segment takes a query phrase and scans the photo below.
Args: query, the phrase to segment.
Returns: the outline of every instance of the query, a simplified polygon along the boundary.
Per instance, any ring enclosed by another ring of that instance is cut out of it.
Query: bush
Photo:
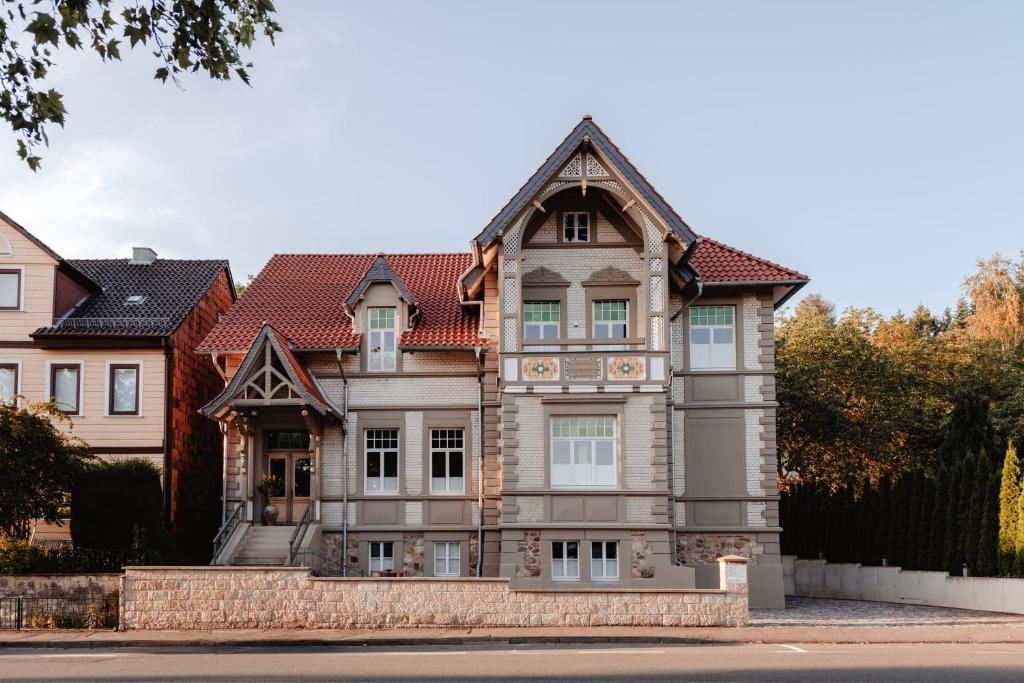
[[[160,482],[160,470],[150,462],[139,458],[103,462],[86,468],[75,478],[71,498],[71,534],[75,547],[111,551],[122,551],[135,548],[136,552],[163,541],[163,494]]]
[[[67,546],[54,549],[48,549],[33,545],[21,540],[0,538],[0,575],[66,573],[120,572],[123,566],[131,563],[130,551],[102,551],[74,548]]]

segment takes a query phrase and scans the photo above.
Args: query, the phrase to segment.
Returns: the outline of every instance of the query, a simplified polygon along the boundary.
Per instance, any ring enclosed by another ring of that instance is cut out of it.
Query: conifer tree
[[[890,477],[886,476],[881,480],[878,493],[878,508],[875,529],[875,553],[876,561],[880,563],[883,556],[889,559],[888,548],[888,532],[891,509],[892,486]]]
[[[963,468],[961,463],[949,468],[949,479],[946,514],[944,550],[944,566],[947,572],[953,575],[960,575],[963,561],[962,540],[962,513],[963,501],[961,493]]]
[[[1024,491],[1022,491],[1017,503],[1018,513],[1018,518],[1017,522],[1018,534],[1016,544],[1016,556],[1014,566],[1013,575],[1024,578]]]
[[[991,474],[989,464],[989,457],[982,451],[973,459],[975,468],[971,482],[971,488],[970,509],[968,523],[964,530],[965,536],[965,556],[972,575],[977,575],[982,567],[984,550],[981,546],[981,540],[988,501],[988,492]]]
[[[911,487],[907,514],[905,520],[904,562],[903,567],[909,569],[921,569],[919,563],[919,549],[921,542],[921,510],[924,504],[922,500],[925,496],[925,486],[923,474],[918,468],[909,476]]]
[[[929,549],[929,555],[927,561],[927,569],[940,572],[945,567],[944,548],[946,536],[947,513],[949,490],[949,474],[944,468],[940,470],[934,482],[934,501],[931,513],[931,531],[928,545]]]
[[[905,519],[906,509],[903,500],[907,497],[908,477],[904,475],[895,481],[893,485],[890,508],[888,518],[887,542],[886,554],[890,565],[901,565],[904,557],[904,532],[902,523]]]
[[[962,559],[970,568],[975,558],[977,546],[976,527],[972,523],[972,505],[974,497],[977,463],[973,454],[967,453],[960,462],[961,476],[960,503],[961,517],[961,528],[960,532],[961,538]],[[958,568],[955,573],[959,574],[960,570]]]
[[[999,574],[1010,576],[1014,571],[1014,566],[1016,562],[1018,538],[1022,532],[1018,525],[1019,503],[1022,494],[1021,475],[1021,464],[1015,446],[1011,443],[1007,449],[1003,465],[999,495],[999,536],[998,540]]]
[[[934,522],[936,491],[936,483],[934,478],[922,475],[921,484],[922,489],[919,498],[919,523],[917,535],[917,549],[916,563],[918,568],[922,570],[930,570],[931,544]]]
[[[981,531],[979,535],[978,570],[978,576],[993,576],[999,573],[998,564],[998,494],[1000,479],[1000,474],[999,470],[990,471],[985,499]]]

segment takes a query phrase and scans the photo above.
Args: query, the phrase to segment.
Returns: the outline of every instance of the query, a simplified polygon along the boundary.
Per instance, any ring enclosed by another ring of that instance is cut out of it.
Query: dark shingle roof
[[[226,260],[183,260],[159,259],[148,265],[134,264],[128,259],[80,259],[67,262],[103,289],[92,295],[66,318],[56,324],[36,330],[32,336],[110,336],[163,337],[174,333],[221,272],[229,268]],[[134,296],[144,297],[141,303],[129,304],[127,299]]]

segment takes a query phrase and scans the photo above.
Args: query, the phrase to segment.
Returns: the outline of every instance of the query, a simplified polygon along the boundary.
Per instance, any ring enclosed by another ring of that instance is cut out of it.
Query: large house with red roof
[[[220,424],[224,435],[225,507],[215,562],[225,564],[309,564],[322,573],[380,575],[503,576],[524,587],[717,587],[717,557],[734,553],[748,557],[752,605],[783,604],[776,477],[773,312],[808,281],[806,276],[695,233],[588,116],[583,119],[472,242],[468,253],[402,254],[284,254],[274,256],[199,348],[225,377],[225,390],[202,411]]]

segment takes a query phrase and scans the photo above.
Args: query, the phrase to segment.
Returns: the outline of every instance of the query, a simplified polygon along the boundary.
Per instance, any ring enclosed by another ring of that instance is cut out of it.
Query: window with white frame
[[[546,345],[534,345],[534,342],[545,340],[557,340],[560,335],[560,301],[528,301],[523,304],[524,333],[523,337],[524,345],[529,345],[527,350],[557,350],[558,346]]]
[[[551,460],[550,481],[552,488],[606,488],[616,486],[616,416],[573,416],[569,417],[552,417],[551,422]]]
[[[397,429],[367,429],[365,433],[365,494],[396,494],[398,490],[399,433]]]
[[[368,327],[369,333],[368,346],[369,354],[367,367],[368,371],[394,371],[396,367],[396,309],[392,307],[370,307],[368,311]]]
[[[591,579],[610,581],[619,579],[618,564],[618,542],[612,541],[593,541],[591,545]]]
[[[690,308],[690,367],[695,370],[710,369],[720,369],[731,370],[736,368],[735,324],[735,306],[698,306]]]
[[[566,212],[562,214],[563,234],[563,242],[590,242],[590,214],[586,212]]]
[[[464,493],[464,429],[431,429],[430,434],[430,449],[431,493]]]
[[[459,542],[434,542],[434,576],[459,576],[461,572],[461,566],[460,559],[461,551]]]
[[[370,572],[385,572],[394,571],[395,567],[394,562],[394,542],[369,542],[369,563],[368,565]]]
[[[0,363],[0,403],[14,403],[14,398],[18,392],[19,367],[17,363]]]
[[[628,302],[624,300],[600,300],[593,302],[593,338],[598,339],[625,339],[628,335]],[[598,349],[605,350],[613,350],[626,348],[621,344],[602,344]]]
[[[579,580],[579,557],[578,553],[579,543],[575,541],[552,541],[552,571],[551,575],[553,580]]]
[[[19,269],[0,269],[0,310],[20,310],[21,302],[22,271]]]

